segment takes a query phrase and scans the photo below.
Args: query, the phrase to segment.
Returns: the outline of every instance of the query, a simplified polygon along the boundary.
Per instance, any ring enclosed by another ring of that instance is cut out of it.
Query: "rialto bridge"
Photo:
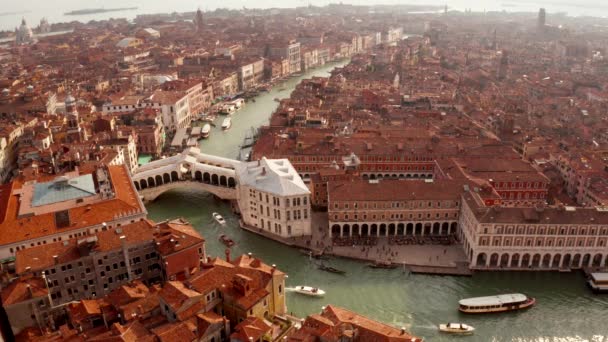
[[[237,200],[237,167],[242,163],[239,161],[201,153],[200,149],[194,147],[185,150],[181,153],[167,158],[154,161],[139,167],[132,177],[136,187],[145,202],[154,200],[163,193],[174,188],[193,188],[209,192],[223,199],[230,200]]]

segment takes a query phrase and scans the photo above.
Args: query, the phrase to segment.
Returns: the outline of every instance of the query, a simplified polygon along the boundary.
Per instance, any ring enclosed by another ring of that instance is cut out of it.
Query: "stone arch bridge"
[[[242,163],[239,161],[201,153],[199,148],[193,147],[185,150],[181,153],[167,158],[154,161],[139,167],[132,177],[135,186],[145,202],[153,201],[164,192],[177,188],[193,188],[209,192],[222,199],[229,200],[236,200],[238,183],[236,169]]]

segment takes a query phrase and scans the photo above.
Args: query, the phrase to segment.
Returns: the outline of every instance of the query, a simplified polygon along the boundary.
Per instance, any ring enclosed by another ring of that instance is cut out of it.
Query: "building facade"
[[[270,160],[263,158],[260,160],[244,164],[240,170],[238,180],[239,204],[244,224],[252,228],[257,228],[267,233],[285,238],[306,235],[310,235],[311,223],[311,211],[310,192],[289,161],[285,159],[279,160]]]
[[[486,207],[475,193],[467,192],[462,196],[462,208],[459,220],[460,229],[459,234],[472,269],[492,269],[509,270],[526,269],[545,270],[576,269],[586,267],[608,266],[608,211],[602,208],[553,207],[547,208],[541,206],[534,208]]]

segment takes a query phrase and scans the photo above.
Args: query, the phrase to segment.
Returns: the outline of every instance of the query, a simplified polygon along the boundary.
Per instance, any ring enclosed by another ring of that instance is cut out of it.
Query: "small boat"
[[[237,110],[243,107],[245,103],[245,100],[242,98],[238,98],[230,102],[230,104],[234,105],[236,110]]]
[[[278,98],[274,98],[275,103],[276,102],[280,102],[281,100]]]
[[[316,297],[321,297],[325,295],[325,291],[321,290],[322,289],[306,286],[296,286],[294,290],[294,292],[296,292],[305,295]]]
[[[227,103],[223,105],[222,105],[219,111],[220,114],[226,115],[230,115],[236,112],[237,108],[235,104],[231,103]]]
[[[587,283],[588,285],[594,293],[608,293],[608,273],[604,273],[596,272],[594,273],[590,273],[589,276]]]
[[[287,89],[283,87],[277,90],[279,91],[279,92],[287,90]]]
[[[210,133],[211,127],[208,123],[204,125],[201,132],[201,137],[204,138],[208,138]]]
[[[228,247],[231,247],[235,245],[235,242],[230,238],[227,235],[223,234],[219,236],[219,238],[222,243]]]
[[[220,224],[223,225],[227,224],[226,223],[225,219],[218,213],[214,212],[215,213],[212,213],[213,218]]]
[[[459,300],[459,311],[466,313],[491,313],[504,312],[525,309],[530,307],[537,303],[535,299],[519,293],[512,294],[505,294],[493,296],[478,297]]]
[[[221,127],[224,130],[228,130],[231,126],[231,119],[228,117],[223,120]]]
[[[330,266],[320,265],[317,267],[321,270],[332,273],[344,275],[346,272],[342,270],[340,270]]]
[[[374,263],[369,263],[367,266],[371,268],[384,269],[394,269],[398,267],[398,265],[390,262],[376,262]]]
[[[448,323],[446,324],[439,324],[439,331],[452,334],[459,334],[463,335],[472,334],[475,330],[475,328],[469,325],[461,323]]]

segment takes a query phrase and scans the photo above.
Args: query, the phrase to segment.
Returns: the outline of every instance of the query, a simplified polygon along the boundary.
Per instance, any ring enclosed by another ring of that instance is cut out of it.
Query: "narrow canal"
[[[583,276],[578,273],[479,273],[470,278],[409,275],[400,270],[372,270],[357,262],[340,259],[330,260],[330,264],[347,272],[345,276],[322,272],[316,268],[315,261],[295,250],[240,229],[236,218],[231,212],[228,204],[214,199],[212,195],[185,189],[165,193],[147,207],[151,218],[157,221],[181,216],[189,220],[205,237],[208,255],[224,257],[224,247],[218,240],[219,234],[227,234],[237,242],[231,255],[251,252],[269,264],[275,264],[289,275],[286,286],[305,285],[316,286],[328,292],[323,299],[304,297],[294,293],[288,293],[288,309],[298,316],[319,312],[324,305],[333,304],[345,307],[398,327],[403,327],[428,341],[461,341],[496,342],[500,341],[537,342],[573,342],[577,341],[608,342],[608,296],[594,296],[586,289]],[[346,63],[342,61],[311,71],[299,78],[294,78],[276,86],[268,93],[263,93],[234,115],[231,129],[225,132],[219,127],[223,118],[218,118],[209,139],[200,142],[203,152],[234,158],[239,154],[239,147],[252,128],[265,124],[278,103],[273,99],[287,97],[301,79],[316,76],[324,76],[335,67]],[[537,299],[538,304],[530,310],[516,313],[476,316],[467,316],[457,313],[457,301],[462,298],[511,292],[522,292]],[[471,324],[477,329],[475,335],[464,337],[440,335],[437,331],[437,323],[460,322]],[[220,212],[229,223],[223,229],[212,220],[211,212]]]

